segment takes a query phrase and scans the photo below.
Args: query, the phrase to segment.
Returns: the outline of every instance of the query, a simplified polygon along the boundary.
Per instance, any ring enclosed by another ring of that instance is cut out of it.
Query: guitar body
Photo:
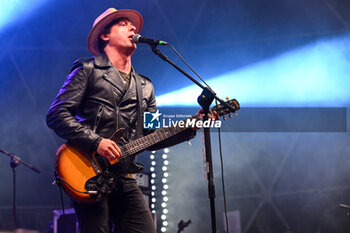
[[[96,202],[102,199],[106,196],[113,190],[118,179],[122,175],[128,173],[135,173],[140,172],[143,168],[142,164],[136,163],[135,160],[135,155],[126,156],[110,161],[96,153],[90,154],[86,154],[82,153],[73,147],[66,143],[61,146],[56,153],[55,166],[56,181],[57,181],[68,195],[77,202],[88,203]],[[120,145],[121,138],[124,128],[116,131],[112,138],[116,143]]]
[[[81,202],[94,202],[89,194],[76,192],[73,188],[77,190],[86,191],[85,186],[86,181],[94,176],[98,175],[94,169],[92,164],[90,160],[86,155],[81,153],[77,150],[67,144],[64,144],[58,149],[55,162],[55,168],[56,176],[62,178],[58,181],[68,195],[75,200]],[[62,181],[63,178],[66,182]]]

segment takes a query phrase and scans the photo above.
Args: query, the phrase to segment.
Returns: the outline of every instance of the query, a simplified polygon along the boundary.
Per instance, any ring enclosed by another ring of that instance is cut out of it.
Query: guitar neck
[[[170,127],[158,129],[154,132],[150,134],[123,145],[121,149],[123,153],[123,156],[127,156],[135,154],[144,150],[150,147],[171,137],[187,129],[186,127],[185,127],[174,126]]]
[[[191,127],[191,126],[177,124],[170,127],[164,128],[159,129],[152,133],[148,135],[135,140],[124,145],[121,148],[123,156],[127,156],[135,154],[144,150],[177,134]],[[240,108],[239,103],[234,99],[226,101],[226,103],[231,109],[227,108],[227,107],[222,105],[222,104],[214,106],[211,110],[216,112],[218,116],[221,116],[231,112],[234,112]],[[184,122],[190,120],[190,121],[194,120],[198,120],[198,116],[195,116],[185,119]]]

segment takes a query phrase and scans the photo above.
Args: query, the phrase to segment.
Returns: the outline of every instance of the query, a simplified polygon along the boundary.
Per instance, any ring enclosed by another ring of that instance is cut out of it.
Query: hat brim
[[[123,10],[118,10],[108,15],[102,19],[97,23],[93,27],[90,32],[88,38],[88,42],[87,46],[90,52],[95,55],[99,55],[100,53],[98,46],[99,36],[102,30],[110,23],[114,20],[120,18],[126,18],[136,27],[135,34],[139,34],[142,28],[143,22],[142,17],[140,13],[134,10],[130,10],[127,9]]]

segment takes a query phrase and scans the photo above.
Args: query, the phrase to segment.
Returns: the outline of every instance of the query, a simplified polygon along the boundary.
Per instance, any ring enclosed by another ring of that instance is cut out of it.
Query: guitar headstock
[[[211,111],[215,111],[219,117],[222,116],[224,116],[223,119],[226,120],[226,117],[223,115],[229,114],[229,117],[232,118],[232,115],[228,113],[233,113],[237,114],[235,112],[240,109],[240,106],[237,100],[235,99],[228,100],[230,99],[227,96],[227,101],[225,103],[231,107],[233,109],[231,109],[226,106],[222,104],[216,105],[211,109]]]

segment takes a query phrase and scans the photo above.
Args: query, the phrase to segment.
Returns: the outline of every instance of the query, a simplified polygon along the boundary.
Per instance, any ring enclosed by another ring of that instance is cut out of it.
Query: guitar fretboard
[[[124,145],[121,148],[123,156],[129,156],[135,154],[144,150],[148,148],[177,134],[187,129],[186,127],[172,126],[173,127],[163,128],[159,129],[154,132],[150,134],[135,140]]]
[[[189,128],[187,127],[182,127],[178,124],[179,125],[159,129],[152,133],[128,143],[122,146],[121,149],[124,158],[125,157],[130,156],[135,154],[144,150],[177,134]],[[213,107],[211,110],[217,112],[217,116],[221,116],[231,112],[234,112],[240,108],[239,103],[234,99],[233,99],[226,102],[226,104],[230,106],[233,110],[227,108],[220,104]],[[198,116],[194,116],[184,120],[185,121],[193,119],[198,119]]]

